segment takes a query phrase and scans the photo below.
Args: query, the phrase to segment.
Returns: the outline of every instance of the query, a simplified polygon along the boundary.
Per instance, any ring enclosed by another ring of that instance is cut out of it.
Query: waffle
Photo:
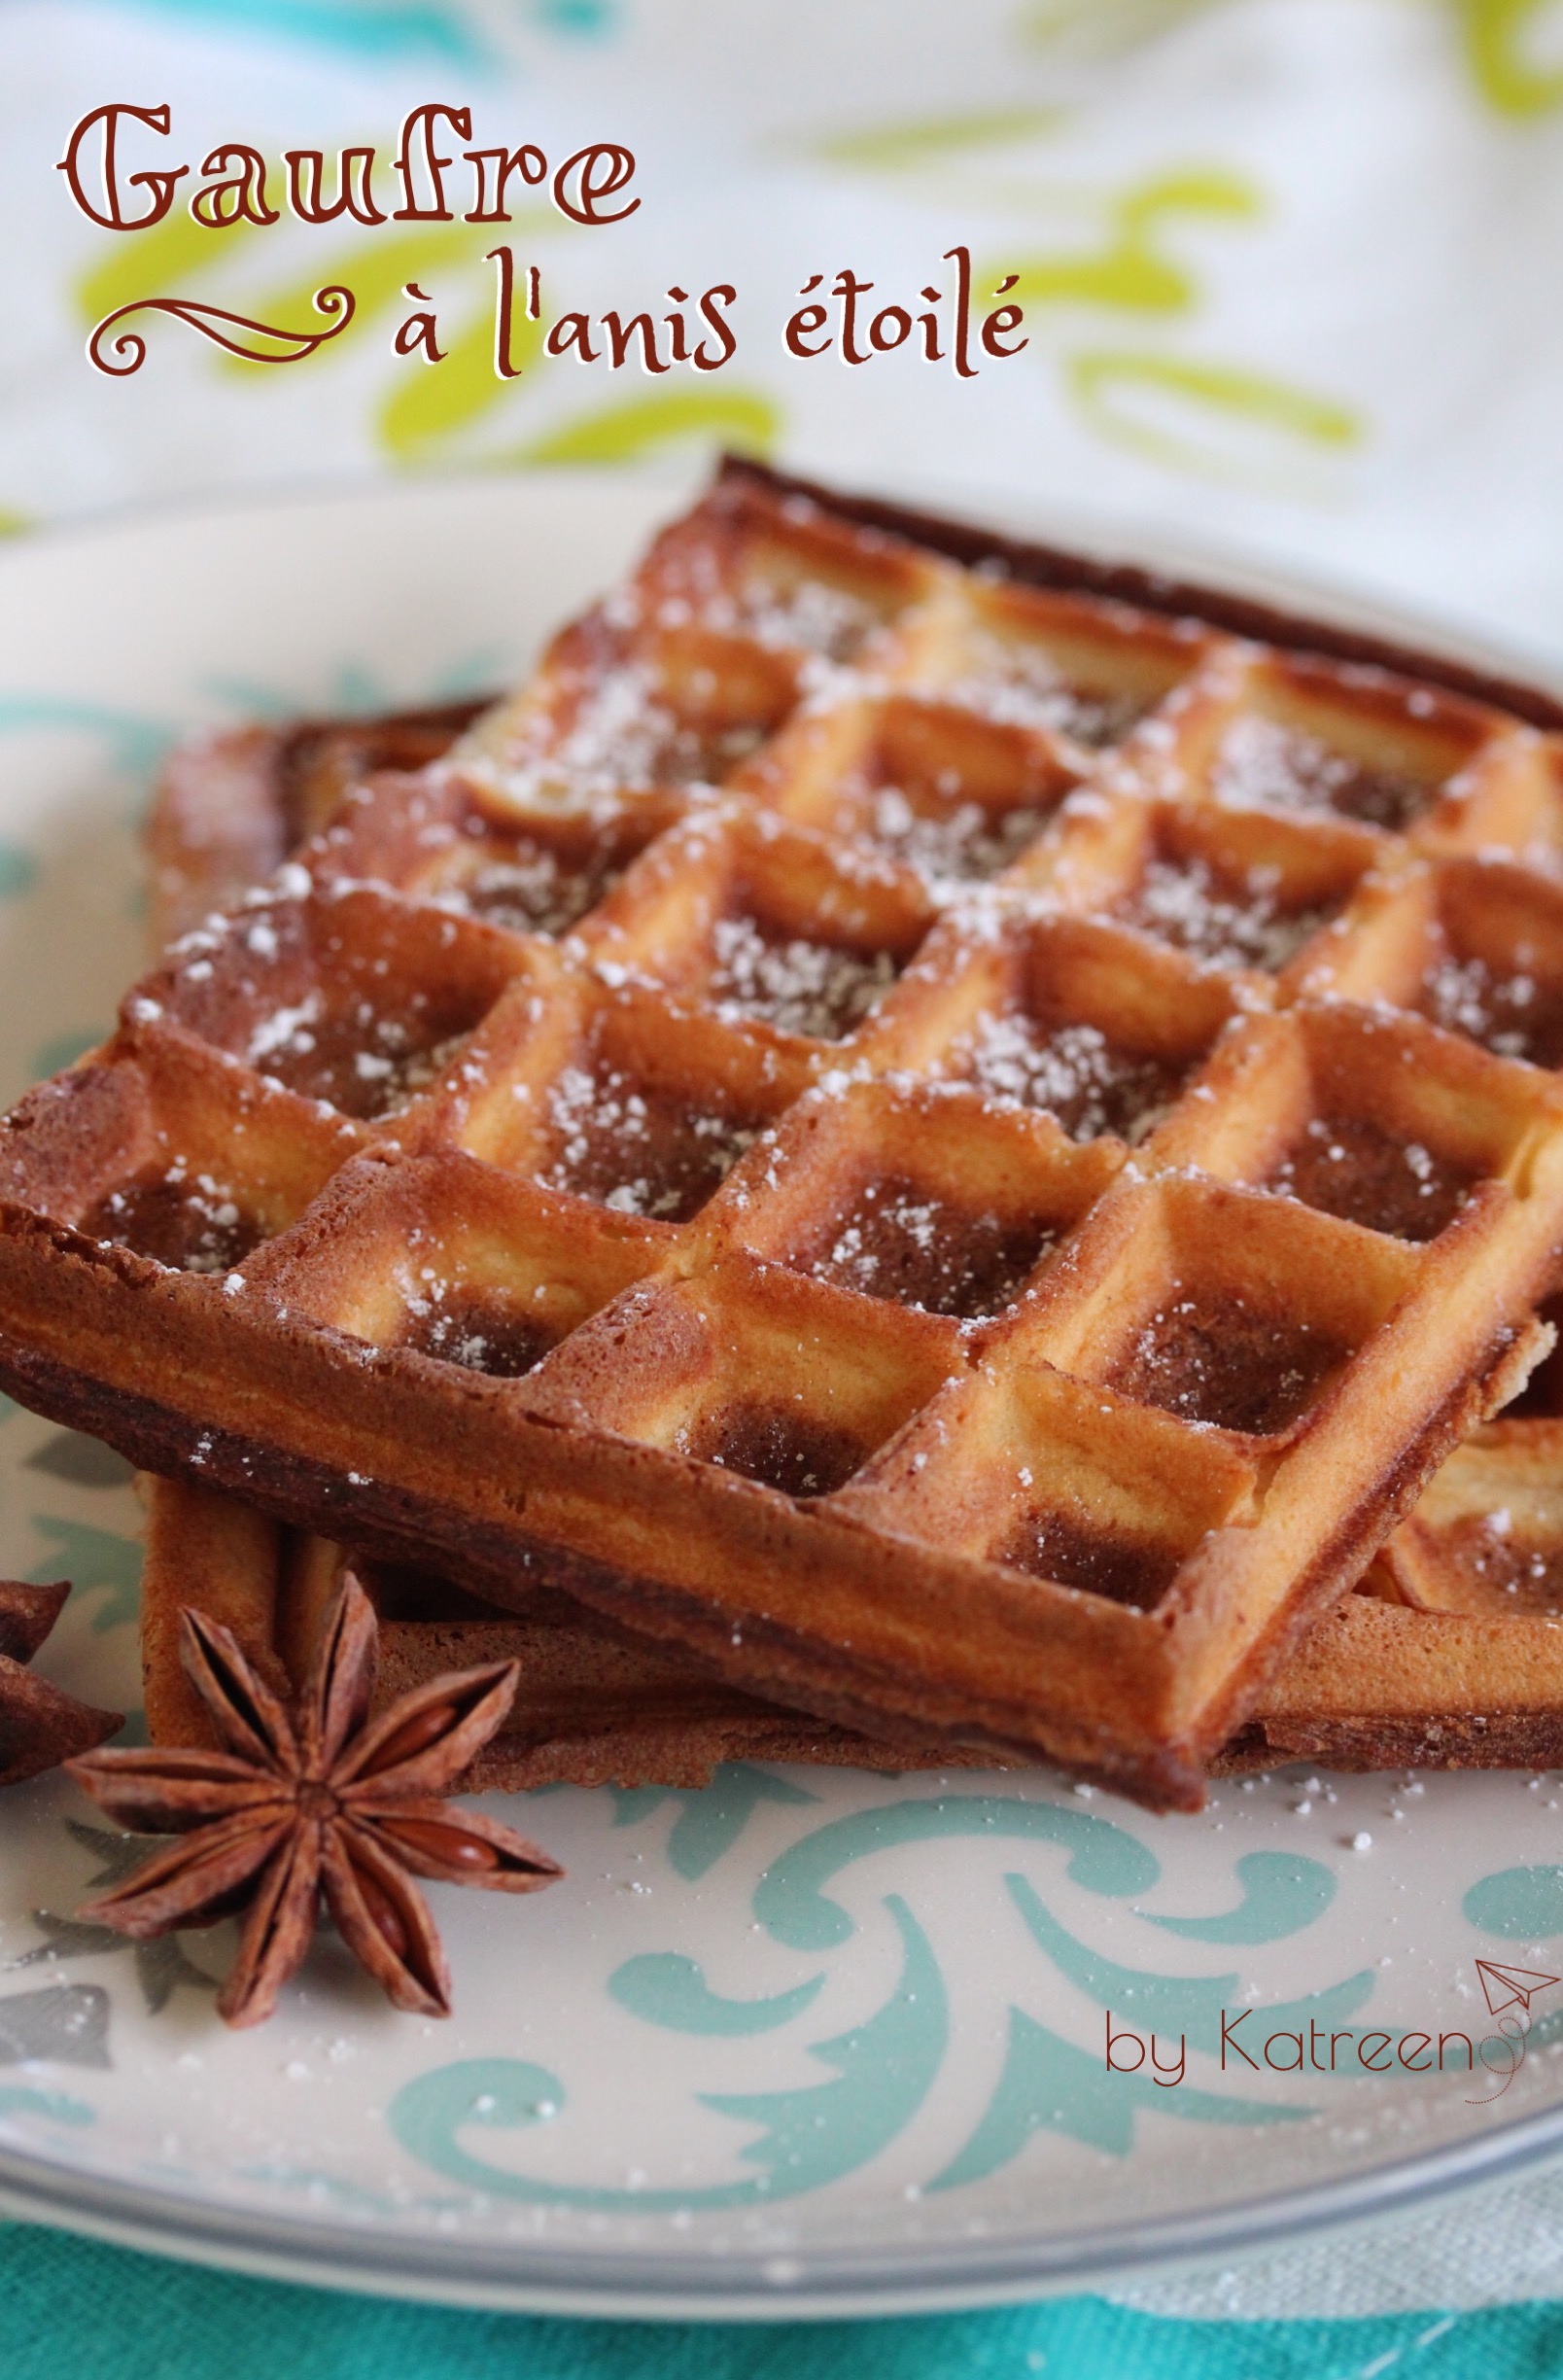
[[[1555,1419],[1517,1419],[1489,1426],[1452,1455],[1355,1593],[1325,1615],[1266,1691],[1259,1709],[1220,1758],[1226,1768],[1268,1768],[1282,1759],[1319,1761],[1337,1768],[1550,1767],[1563,1760],[1563,1426]]]
[[[1549,1765],[1563,1754],[1563,1355],[1554,1354],[1528,1385],[1525,1418],[1501,1421],[1454,1452],[1349,1599],[1319,1622],[1213,1767],[1225,1773],[1300,1758],[1337,1767]],[[428,1571],[360,1562],[358,1571],[381,1613],[382,1702],[448,1669],[512,1656],[523,1662],[521,1700],[504,1736],[486,1748],[469,1788],[514,1790],[551,1783],[697,1786],[723,1761],[763,1758],[913,1768],[978,1759],[953,1747],[897,1746],[800,1719],[716,1684],[685,1661],[605,1635],[601,1624],[541,1592],[530,1618],[499,1609]],[[148,1509],[143,1634],[148,1722],[155,1742],[203,1741],[207,1721],[178,1660],[178,1611],[192,1599],[233,1628],[279,1688],[297,1687],[325,1603],[352,1558],[198,1487],[142,1476]],[[226,747],[208,744],[177,753],[152,810],[152,846],[177,858],[179,878],[199,914],[230,902],[247,890],[246,857],[221,832],[230,781]],[[306,734],[329,750],[357,752],[365,774],[381,763],[402,722],[393,718],[275,734],[265,776],[252,777],[252,810],[268,806],[279,849],[293,814],[286,755]]]
[[[142,1623],[147,1722],[153,1742],[199,1745],[210,1740],[209,1721],[183,1673],[178,1651],[180,1609],[192,1603],[232,1629],[277,1689],[294,1693],[308,1667],[309,1648],[331,1596],[350,1568],[369,1592],[381,1620],[376,1708],[451,1669],[518,1658],[523,1667],[519,1698],[504,1731],[482,1750],[462,1790],[521,1790],[545,1784],[701,1786],[723,1761],[769,1760],[899,1769],[923,1765],[915,1747],[901,1748],[769,1705],[693,1668],[687,1660],[611,1633],[544,1591],[524,1615],[490,1604],[418,1566],[356,1560],[337,1546],[284,1527],[233,1499],[191,1484],[145,1476],[139,1483],[146,1509]],[[939,1766],[975,1765],[983,1756],[955,1749]]]
[[[360,1562],[358,1571],[380,1614],[379,1707],[451,1668],[519,1658],[525,1682],[525,1710],[479,1754],[467,1790],[521,1790],[549,1783],[700,1786],[725,1762],[746,1759],[905,1767],[901,1750],[762,1704],[646,1646],[611,1639],[560,1598],[543,1595],[530,1619],[486,1604],[428,1571]],[[351,786],[377,772],[438,757],[475,714],[469,705],[455,712],[296,722],[273,731],[247,727],[178,747],[158,783],[147,824],[152,939],[158,950],[214,911],[233,903],[328,819]],[[326,1605],[352,1562],[344,1549],[305,1536],[206,1488],[142,1474],[136,1483],[147,1511],[141,1622],[147,1724],[154,1743],[207,1742],[210,1719],[187,1681],[179,1656],[179,1613],[191,1601],[231,1628],[279,1691],[297,1692]]]
[[[518,1657],[523,1677],[505,1732],[483,1751],[464,1790],[519,1790],[546,1784],[700,1786],[727,1760],[776,1760],[909,1771],[986,1764],[986,1755],[948,1744],[893,1744],[766,1705],[666,1653],[614,1637],[543,1593],[526,1617],[486,1603],[423,1569],[361,1561],[209,1490],[182,1482],[148,1479],[143,1627],[148,1728],[154,1741],[190,1744],[208,1740],[208,1723],[177,1662],[178,1612],[191,1601],[233,1629],[279,1689],[296,1689],[320,1617],[347,1568],[354,1568],[382,1617],[378,1705],[452,1668]],[[1264,1692],[1251,1718],[1210,1765],[1221,1775],[1304,1760],[1337,1768],[1545,1767],[1563,1761],[1563,1422],[1551,1418],[1495,1423],[1453,1453],[1353,1593],[1321,1619]]]
[[[1196,1804],[1202,1772],[1310,1624],[1352,1584],[1442,1456],[1515,1387],[1536,1348],[1528,1318],[1559,1257],[1563,1092],[1542,1066],[1562,816],[1546,703],[1426,664],[1400,678],[1305,624],[1244,640],[1218,600],[1062,590],[1063,560],[881,517],[734,469],[617,595],[555,643],[536,679],[421,776],[370,779],[259,898],[199,929],[127,998],[114,1042],[27,1100],[4,1127],[0,1380],[27,1403],[384,1559],[433,1562],[513,1609],[540,1577],[639,1637],[679,1648],[739,1689],[889,1740],[1058,1760],[1162,1803]]]

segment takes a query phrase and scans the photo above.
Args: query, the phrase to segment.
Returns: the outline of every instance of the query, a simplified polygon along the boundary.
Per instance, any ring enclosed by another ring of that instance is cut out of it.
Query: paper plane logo
[[[1495,2015],[1511,2007],[1520,2007],[1528,2012],[1532,1996],[1563,1979],[1558,1976],[1487,1961],[1478,1957],[1475,1962],[1490,2012]]]

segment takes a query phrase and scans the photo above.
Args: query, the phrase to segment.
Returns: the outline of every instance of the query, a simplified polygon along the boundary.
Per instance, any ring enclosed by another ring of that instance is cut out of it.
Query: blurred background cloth
[[[1558,0],[14,0],[1,10],[0,510],[21,524],[120,504],[355,475],[584,460],[630,466],[726,441],[841,480],[1091,510],[1127,545],[1154,533],[1187,535],[1417,604],[1563,658],[1563,7]],[[509,233],[466,224],[196,228],[180,201],[158,230],[121,236],[87,223],[54,168],[73,122],[109,98],[172,106],[173,137],[134,134],[140,161],[191,163],[228,140],[282,150],[375,142],[386,158],[405,109],[427,99],[472,106],[475,143],[535,141],[555,160],[588,139],[619,139],[638,152],[640,212],[611,228],[573,228],[536,192]],[[788,358],[780,333],[805,276],[851,266],[887,301],[911,301],[957,240],[984,270],[1019,272],[1030,347],[965,383],[903,351],[858,368]],[[655,378],[537,357],[507,385],[492,371],[493,244],[502,235],[542,269],[549,306],[656,306],[667,285],[737,284],[740,353],[721,372]],[[340,278],[359,294],[358,318],[338,342],[286,368],[231,362],[177,322],[152,321],[145,368],[115,383],[87,366],[85,332],[112,307],[150,293],[219,303],[274,323],[309,324],[311,292]],[[391,348],[409,278],[435,301],[448,359],[434,369]]]
[[[1096,526],[1121,546],[1187,538],[1462,621],[1563,666],[1563,0],[12,0],[0,9],[0,516],[16,532],[115,507],[428,472],[588,463],[636,469],[730,443],[833,479]],[[181,202],[157,229],[120,236],[86,222],[54,168],[75,121],[107,100],[172,107],[171,139],[138,138],[138,161],[190,162],[237,140],[264,153],[373,143],[387,158],[406,109],[428,100],[473,108],[473,145],[538,143],[554,161],[592,139],[633,147],[641,210],[612,228],[577,229],[536,199],[508,232],[463,224],[197,228]],[[1166,2316],[1367,2315],[1557,2294],[1563,2270],[1563,2180],[1419,2217],[1383,2244],[1310,2243],[1236,2273],[1157,2283],[1134,2300]],[[850,268],[876,283],[876,303],[911,302],[959,241],[989,277],[1018,273],[1029,348],[965,383],[903,351],[856,368],[786,356],[781,331],[807,275]],[[509,384],[492,371],[493,243],[542,268],[549,309],[659,306],[666,287],[736,283],[739,354],[721,372],[650,378],[533,356]],[[307,326],[313,291],[337,280],[359,296],[351,329],[306,362],[277,368],[226,360],[179,322],[142,318],[150,354],[133,379],[105,380],[84,355],[91,325],[136,297],[175,297]],[[1407,2316],[1381,2358],[1328,2368],[1458,2368],[1459,2336]],[[435,368],[393,351],[408,280],[429,293],[449,356]],[[1000,2317],[964,2334],[1020,2349]]]

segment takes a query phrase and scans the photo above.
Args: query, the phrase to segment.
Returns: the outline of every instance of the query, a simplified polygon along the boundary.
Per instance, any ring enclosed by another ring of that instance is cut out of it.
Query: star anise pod
[[[122,1726],[122,1717],[83,1704],[25,1666],[48,1635],[70,1590],[67,1584],[37,1585],[0,1580],[0,1786],[37,1775],[96,1745]]]
[[[346,1943],[400,2010],[440,2016],[450,2013],[450,1973],[428,1908],[411,1875],[514,1893],[539,1889],[563,1871],[511,1829],[439,1800],[503,1722],[515,1693],[520,1664],[510,1661],[442,1677],[407,1695],[367,1725],[379,1631],[370,1598],[350,1575],[326,1620],[305,1692],[290,1711],[265,1685],[227,1629],[189,1607],[182,1614],[181,1659],[225,1749],[131,1749],[91,1753],[66,1766],[93,1800],[130,1830],[181,1837],[78,1914],[141,1939],[245,1911],[238,1956],[216,2005],[233,2026],[261,2022],[306,1953],[322,1898]]]

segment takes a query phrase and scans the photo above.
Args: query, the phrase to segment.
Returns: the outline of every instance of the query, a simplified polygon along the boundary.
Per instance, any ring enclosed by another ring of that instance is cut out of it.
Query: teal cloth
[[[1073,2380],[1358,2380],[1392,2371],[1396,2380],[1547,2380],[1563,2373],[1563,2304],[1530,2304],[1443,2317],[1431,2313],[1320,2322],[1198,2322],[1164,2319],[1084,2296],[983,2313],[817,2325],[658,2325],[462,2311],[378,2300],[193,2268],[24,2224],[0,2224],[0,2373],[10,2380],[785,2380],[805,2369],[813,2380],[1025,2380],[1040,2372]]]

